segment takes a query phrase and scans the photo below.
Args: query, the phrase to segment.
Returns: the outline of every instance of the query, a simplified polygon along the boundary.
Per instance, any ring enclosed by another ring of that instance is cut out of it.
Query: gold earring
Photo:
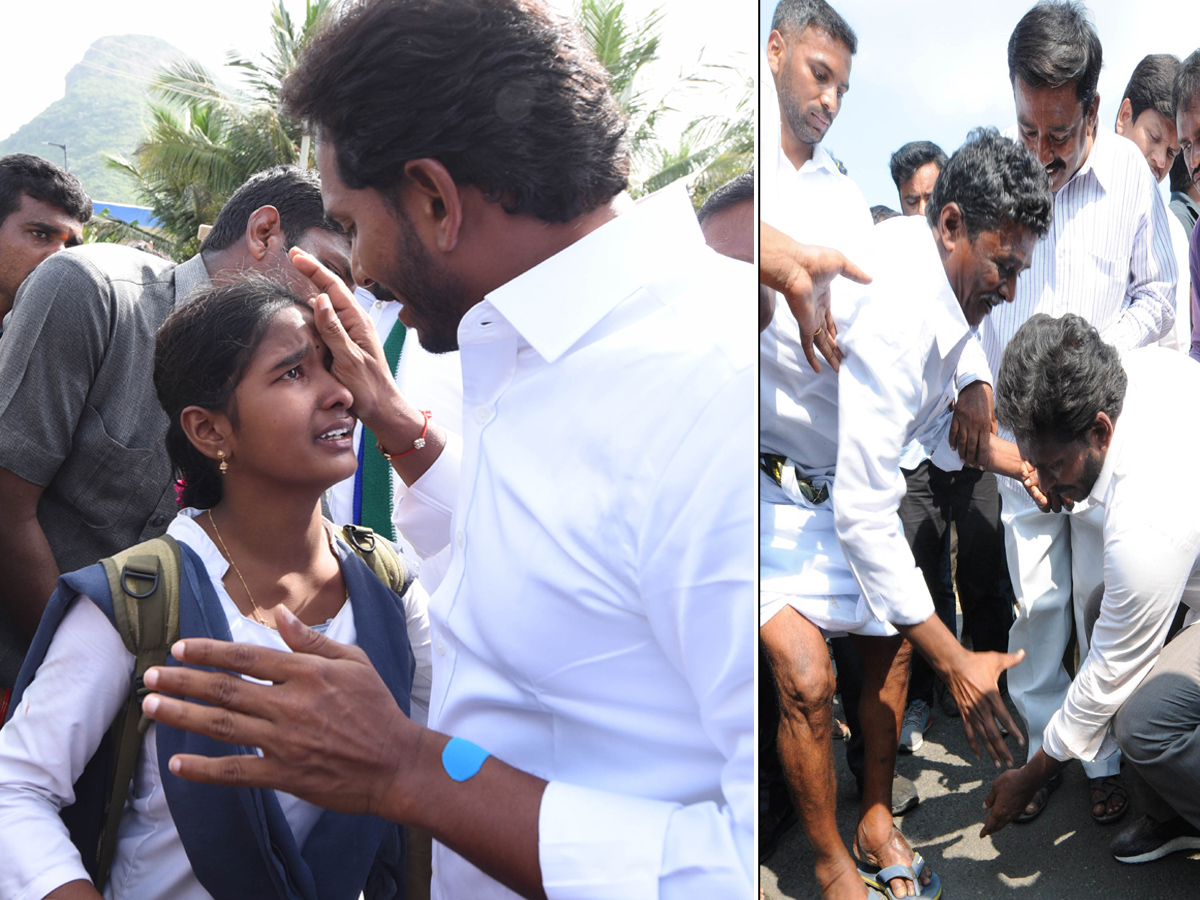
[[[228,463],[225,459],[226,455],[224,450],[218,450],[219,467],[218,468],[221,475],[224,476],[228,470]]]

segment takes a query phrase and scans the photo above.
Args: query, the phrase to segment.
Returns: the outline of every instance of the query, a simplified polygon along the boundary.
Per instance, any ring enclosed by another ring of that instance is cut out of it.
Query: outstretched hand
[[[997,720],[1024,746],[1024,738],[1004,703],[997,686],[999,677],[1004,671],[1021,662],[1024,657],[1024,650],[1015,653],[967,652],[965,660],[950,672],[946,682],[960,709],[963,728],[969,745],[977,757],[981,756],[980,742],[999,769],[1003,765],[1013,766],[1013,758],[997,724]]]
[[[872,279],[841,253],[831,248],[800,244],[767,224],[760,223],[760,281],[782,293],[789,308],[798,323],[804,355],[815,372],[821,371],[817,350],[837,372],[843,355],[836,343],[837,331],[830,306],[830,284],[839,275],[860,283],[869,283]]]
[[[187,666],[150,668],[144,680],[155,692],[146,698],[142,708],[149,719],[229,743],[260,748],[263,754],[211,758],[184,753],[171,757],[170,770],[180,777],[204,783],[275,788],[332,810],[349,813],[378,813],[388,786],[393,783],[399,761],[408,757],[422,730],[405,716],[361,648],[339,644],[304,626],[285,608],[277,608],[278,633],[295,653],[192,637],[175,643],[171,653]],[[238,673],[271,683],[263,685],[241,679]],[[207,706],[165,695],[176,695],[212,704]],[[191,666],[209,667],[224,671],[208,672]]]
[[[999,773],[983,805],[990,812],[980,833],[981,838],[997,832],[1003,828],[1019,815],[1030,802],[1040,786],[1039,782],[1031,776],[1029,765]]]

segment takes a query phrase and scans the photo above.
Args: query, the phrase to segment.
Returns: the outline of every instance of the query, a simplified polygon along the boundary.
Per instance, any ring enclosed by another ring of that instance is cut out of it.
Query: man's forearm
[[[989,462],[986,470],[993,473],[1021,480],[1023,476],[1022,469],[1023,460],[1016,445],[993,434],[990,438],[990,449]]]
[[[475,775],[460,783],[451,779],[442,763],[442,753],[449,738],[439,733],[423,728],[414,753],[399,762],[395,777],[385,794],[380,816],[396,822],[416,825],[430,831],[436,839],[525,898],[544,898],[539,857],[538,825],[541,801],[547,782],[489,756]]]
[[[25,517],[0,517],[0,599],[13,622],[26,639],[32,639],[49,598],[55,589],[60,572],[37,516]]]

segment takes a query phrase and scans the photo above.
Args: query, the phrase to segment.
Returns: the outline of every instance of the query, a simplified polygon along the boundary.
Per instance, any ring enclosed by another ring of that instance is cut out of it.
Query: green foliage
[[[30,153],[63,164],[63,150],[44,143],[48,141],[67,145],[69,167],[94,200],[121,203],[136,202],[132,184],[104,166],[104,153],[125,152],[134,147],[142,135],[142,105],[148,83],[160,65],[181,55],[177,49],[157,38],[135,35],[102,37],[93,43],[82,59],[67,75],[64,95],[0,143],[0,155],[18,152]]]
[[[151,208],[170,239],[170,254],[181,261],[199,250],[198,226],[212,223],[229,196],[254,173],[273,166],[298,162],[301,133],[295,124],[281,118],[277,109],[280,85],[315,32],[333,0],[307,0],[304,25],[297,29],[281,0],[277,0],[272,12],[272,51],[256,60],[231,52],[226,65],[239,77],[243,87],[231,90],[222,87],[203,66],[188,59],[163,67],[151,84],[144,135],[129,158],[112,154],[108,166],[133,178],[140,203]]]
[[[579,0],[576,13],[588,42],[609,72],[611,87],[629,123],[631,162],[631,193],[636,197],[655,191],[679,179],[686,178],[695,208],[717,187],[753,165],[755,92],[753,72],[728,65],[698,61],[690,71],[681,72],[677,78],[648,87],[647,68],[659,60],[658,51],[664,24],[663,9],[655,9],[639,22],[631,21],[621,0]],[[659,137],[665,120],[680,112],[675,105],[687,94],[702,97],[705,106],[723,111],[696,118],[684,127],[675,146],[667,146]]]

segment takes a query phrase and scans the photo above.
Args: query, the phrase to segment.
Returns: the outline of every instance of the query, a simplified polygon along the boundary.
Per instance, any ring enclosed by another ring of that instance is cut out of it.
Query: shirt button
[[[436,650],[439,656],[445,656],[446,652],[446,648],[443,641],[440,637],[436,642]]]
[[[383,301],[380,300],[376,300],[373,305],[376,310],[382,309],[384,305]]]
[[[456,545],[459,549],[463,549],[465,546],[465,535],[461,530],[456,533],[455,537],[455,541]]]
[[[484,424],[491,419],[492,412],[491,408],[487,406],[479,406],[476,411],[476,419],[480,424]]]

